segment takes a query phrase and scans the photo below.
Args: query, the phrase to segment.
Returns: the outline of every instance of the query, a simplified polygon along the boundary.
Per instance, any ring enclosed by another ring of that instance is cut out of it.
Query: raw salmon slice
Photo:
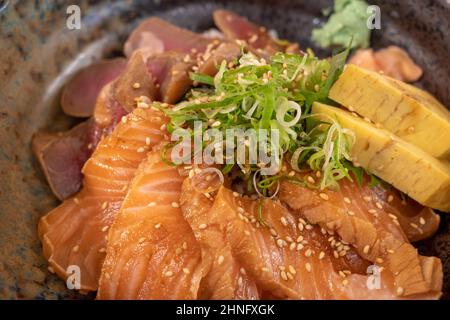
[[[213,205],[214,193],[208,194],[199,192],[193,186],[190,179],[185,179],[182,190],[180,201],[181,206],[184,217],[191,227],[200,246],[203,260],[206,265],[207,274],[202,281],[201,290],[201,298],[217,300],[258,299],[260,294],[256,286],[255,282],[251,280],[242,267],[234,257],[232,253],[231,247],[225,238],[221,230],[217,228],[204,228],[209,221],[209,217],[210,211]]]
[[[110,135],[102,139],[91,158],[87,161],[83,168],[84,177],[82,190],[76,195],[66,200],[59,206],[40,219],[38,230],[39,236],[43,244],[44,255],[55,272],[64,279],[67,277],[66,271],[69,266],[74,265],[80,267],[81,283],[81,290],[87,291],[97,289],[101,266],[106,253],[106,237],[108,229],[114,220],[125,196],[128,184],[134,175],[138,166],[145,156],[147,151],[164,138],[164,134],[159,128],[168,121],[158,110],[137,108],[122,120]]]
[[[183,179],[180,175],[177,167],[167,165],[162,160],[160,149],[149,154],[147,159],[141,164],[135,177],[132,182],[128,193],[123,202],[121,210],[109,232],[107,254],[102,270],[97,299],[196,299],[200,283],[205,271],[200,249],[189,225],[184,219],[179,206],[179,201]]]
[[[442,287],[442,268],[440,260],[434,257],[421,257],[409,242],[399,223],[399,216],[408,217],[402,212],[409,207],[398,206],[377,194],[377,190],[371,189],[366,183],[360,188],[355,181],[341,180],[339,184],[340,191],[323,191],[310,189],[287,181],[282,181],[278,197],[297,213],[304,216],[311,223],[317,224],[326,229],[336,231],[341,238],[354,246],[360,256],[389,270],[393,273],[398,293],[405,296],[429,293],[439,295]],[[420,209],[418,214],[422,214]]]
[[[392,274],[387,270],[380,273],[380,288],[371,290],[366,287],[371,278],[366,273],[368,263],[357,255],[350,246],[338,244],[339,236],[332,237],[323,229],[309,224],[302,218],[298,218],[277,202],[270,200],[264,200],[260,215],[257,201],[239,195],[224,187],[220,188],[211,206],[213,197],[195,191],[189,185],[189,181],[185,181],[183,189],[182,206],[185,215],[202,247],[203,256],[212,255],[214,260],[223,264],[232,261],[240,265],[240,274],[253,281],[259,289],[261,298],[322,299],[389,299],[398,298]],[[223,255],[224,243],[229,245],[228,253]],[[344,247],[339,254],[335,258],[334,253],[340,247]],[[214,282],[206,281],[205,285],[214,286]],[[215,266],[213,266],[205,278],[206,280]],[[209,292],[214,292],[215,287],[209,287]],[[244,278],[239,282],[244,285]]]

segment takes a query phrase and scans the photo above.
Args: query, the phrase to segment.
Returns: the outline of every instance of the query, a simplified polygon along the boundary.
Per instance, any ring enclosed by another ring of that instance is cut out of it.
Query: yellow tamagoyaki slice
[[[436,159],[414,145],[405,141],[384,129],[380,128],[356,115],[342,109],[315,102],[311,112],[329,123],[329,116],[337,120],[340,125],[353,131],[355,135],[355,143],[351,151],[352,159],[375,175],[381,178],[423,205],[443,211],[450,211],[450,164],[446,161]]]
[[[364,69],[354,65],[347,65],[345,69],[329,92],[329,97],[348,109],[368,118],[375,123],[379,123],[386,129],[404,140],[417,146],[433,156],[439,158],[450,159],[450,112],[430,94],[413,86],[378,73]]]

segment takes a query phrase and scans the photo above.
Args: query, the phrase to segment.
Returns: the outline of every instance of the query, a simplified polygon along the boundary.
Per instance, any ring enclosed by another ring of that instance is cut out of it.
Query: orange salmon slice
[[[87,161],[83,168],[84,177],[82,190],[75,196],[66,200],[56,208],[41,218],[38,227],[38,233],[43,245],[44,255],[53,270],[63,279],[67,278],[66,268],[73,265],[80,268],[81,291],[93,291],[97,290],[101,267],[106,253],[106,237],[110,226],[113,222],[120,208],[128,186],[138,166],[145,157],[147,151],[164,139],[164,133],[159,128],[168,121],[158,110],[138,108],[123,118],[110,135],[102,139],[91,158]]]
[[[127,195],[123,202],[120,212],[112,226],[109,232],[107,254],[102,270],[97,299],[196,299],[204,270],[200,249],[190,227],[184,219],[179,206],[179,201],[183,179],[180,175],[177,167],[167,165],[162,161],[160,149],[148,154],[147,158],[140,166],[136,175],[131,184]]]

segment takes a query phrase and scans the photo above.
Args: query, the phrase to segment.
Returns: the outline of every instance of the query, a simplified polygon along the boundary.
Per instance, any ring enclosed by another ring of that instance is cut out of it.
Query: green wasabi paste
[[[365,48],[369,46],[370,32],[369,28],[367,26],[367,21],[370,15],[367,11],[368,5],[366,1],[362,0],[335,0],[334,7],[334,11],[329,18],[328,22],[323,27],[312,30],[312,36],[313,41],[323,48],[340,48],[347,47],[353,38],[351,48]]]

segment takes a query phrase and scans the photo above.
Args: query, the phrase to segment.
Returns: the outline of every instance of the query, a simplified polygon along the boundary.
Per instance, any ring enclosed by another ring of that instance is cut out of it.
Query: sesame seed
[[[164,276],[169,277],[173,276],[173,272],[172,271],[168,271],[164,273]]]
[[[295,174],[295,172],[294,171],[290,171],[288,174],[289,177],[293,177]]]
[[[319,195],[321,199],[322,198],[324,200],[329,200],[329,196],[328,195],[324,193],[320,193]]]
[[[189,274],[190,272],[191,271],[187,268],[184,268],[182,269],[185,274]]]
[[[102,247],[104,248],[101,248],[97,251],[100,253],[102,253],[106,252],[106,248]]]
[[[354,216],[356,214],[352,211],[350,210],[346,212],[348,213],[347,214],[351,216]]]
[[[339,258],[339,254],[335,249],[333,252],[333,256],[337,259]]]
[[[265,267],[263,267],[260,269],[264,272],[269,272],[269,269]]]
[[[319,260],[322,260],[325,256],[325,252],[323,251],[322,250],[319,254]]]
[[[108,230],[109,226],[104,226],[101,230],[102,232],[106,232]]]
[[[304,247],[305,246],[301,243],[298,243],[296,249],[297,251],[301,251]]]
[[[55,273],[55,272],[52,266],[48,266],[48,271],[53,274]]]
[[[240,268],[240,273],[244,275],[246,274],[246,272],[244,268]]]
[[[272,228],[271,227],[270,232],[273,237],[276,237],[277,235],[277,233],[275,229]]]
[[[245,230],[244,233],[245,235],[250,236],[250,232],[247,230]]]
[[[414,223],[410,223],[410,226],[415,229],[418,229],[418,225]]]
[[[313,228],[313,226],[309,224],[304,227],[308,230],[312,230]]]
[[[394,197],[391,195],[389,195],[387,199],[387,200],[389,203],[393,201]]]
[[[419,222],[421,225],[425,225],[426,223],[425,219],[422,217],[420,217]]]
[[[137,150],[138,153],[142,153],[146,151],[147,150],[143,147],[139,147]]]
[[[239,277],[238,280],[238,285],[241,286],[243,282],[243,281],[242,277]]]
[[[74,203],[77,204],[79,204],[80,203],[78,198],[76,196],[74,199]]]
[[[124,124],[128,123],[127,122],[127,118],[128,117],[124,116],[121,118],[121,122]]]
[[[172,201],[171,206],[175,208],[179,208],[179,203],[175,202],[173,202]]]
[[[388,249],[387,252],[391,254],[395,253],[395,251],[391,249]]]
[[[298,223],[298,227],[300,231],[303,231],[304,229],[304,225],[302,223]]]
[[[155,225],[155,228],[158,229],[161,227],[161,223],[159,223]]]
[[[183,242],[182,247],[185,251],[187,248],[187,242]]]
[[[237,207],[237,211],[240,213],[244,213],[246,211],[241,207]]]
[[[299,236],[296,240],[297,244],[298,243],[302,242],[304,238],[302,237],[304,236]]]
[[[233,196],[235,197],[239,197],[239,193],[237,192],[233,192]]]
[[[101,207],[102,210],[105,210],[108,204],[108,202],[103,202],[102,206]]]
[[[382,263],[385,261],[381,258],[379,256],[377,259],[376,257],[376,262],[381,264]]]
[[[349,204],[351,204],[351,200],[347,197],[344,197],[344,201]]]
[[[217,127],[221,125],[221,122],[220,121],[216,121],[212,123],[211,126],[212,127]]]
[[[207,225],[205,224],[200,224],[198,228],[201,230],[203,230],[207,228]]]
[[[316,183],[315,182],[314,178],[310,176],[308,176],[307,179],[307,181],[311,183],[312,184]]]
[[[286,236],[285,238],[287,242],[291,243],[292,241],[293,243],[293,239],[289,236]]]
[[[288,224],[288,223],[285,217],[281,217],[281,219],[280,219],[282,224],[285,226],[289,225]]]
[[[79,251],[79,245],[75,245],[72,249],[72,251],[76,253],[77,252]]]
[[[175,254],[178,255],[180,255],[183,251],[183,249],[182,248],[178,248],[175,250]]]
[[[321,172],[319,171],[316,172],[316,177],[319,178],[321,177]]]
[[[365,254],[368,254],[370,249],[370,247],[371,246],[368,245],[364,246],[363,251]]]
[[[346,276],[346,274],[342,271],[340,271],[338,272],[341,277],[345,278]]]
[[[146,145],[150,145],[151,143],[151,138],[150,137],[146,137],[145,141]]]
[[[151,207],[152,207],[156,206],[156,202],[151,202],[146,206]]]
[[[364,196],[363,199],[367,202],[369,202],[373,199],[369,196]]]
[[[377,213],[377,210],[373,209],[369,209],[368,212],[373,214]]]
[[[404,289],[403,288],[399,286],[398,288],[397,286],[396,292],[398,296],[402,296],[404,292]]]
[[[141,87],[140,83],[136,82],[132,85],[133,89],[139,89]]]
[[[388,216],[393,220],[397,220],[398,219],[397,216],[396,216],[393,214],[389,213]]]
[[[376,202],[376,207],[380,209],[384,208],[383,207],[381,203],[380,202]]]
[[[346,279],[345,278],[342,282],[342,283],[345,287],[348,283],[348,280]]]
[[[278,247],[282,248],[284,244],[284,241],[281,239],[277,239],[276,243]]]
[[[296,273],[296,272],[295,268],[291,265],[289,265],[288,268],[290,273],[295,275]]]
[[[310,263],[306,263],[305,266],[306,270],[309,272],[311,272],[312,268]]]
[[[294,279],[293,275],[289,272],[286,273],[286,274],[288,278],[288,279],[293,280]]]
[[[146,239],[147,238],[143,237],[138,240],[139,243],[143,243]]]
[[[166,129],[166,124],[162,124],[160,127],[160,130],[163,131]]]
[[[288,280],[287,275],[285,271],[281,271],[280,274],[282,279],[286,281]]]
[[[307,257],[311,257],[312,253],[312,250],[310,249],[308,249],[306,250],[304,255]]]
[[[217,263],[220,265],[224,262],[224,255],[223,257],[222,255],[218,257]]]

